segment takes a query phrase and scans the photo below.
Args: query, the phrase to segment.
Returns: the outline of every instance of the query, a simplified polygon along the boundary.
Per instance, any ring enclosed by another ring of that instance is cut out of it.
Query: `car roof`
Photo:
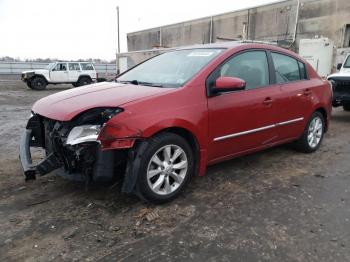
[[[246,40],[244,41],[236,41],[220,42],[209,44],[200,44],[188,46],[181,47],[174,50],[198,49],[214,48],[220,48],[229,50],[244,47],[247,49],[265,49],[283,53],[292,56],[306,62],[295,53],[285,48],[277,46],[277,43],[271,42],[266,42],[250,40]]]
[[[51,62],[54,63],[94,63],[90,61],[54,61],[56,62]]]

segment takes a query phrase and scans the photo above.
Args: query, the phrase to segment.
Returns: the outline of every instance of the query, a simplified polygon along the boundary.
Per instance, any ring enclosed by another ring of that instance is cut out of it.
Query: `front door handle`
[[[263,102],[264,105],[269,106],[273,103],[273,100],[269,97],[265,98],[265,100]]]

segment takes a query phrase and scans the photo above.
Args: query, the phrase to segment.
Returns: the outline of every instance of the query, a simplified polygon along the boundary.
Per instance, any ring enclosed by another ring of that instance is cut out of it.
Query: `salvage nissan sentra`
[[[311,153],[318,149],[327,130],[331,112],[332,94],[330,84],[325,80],[321,79],[308,63],[292,52],[272,45],[236,42],[189,47],[165,53],[148,60],[118,76],[115,80],[60,92],[37,101],[32,108],[32,115],[28,122],[20,143],[20,159],[27,180],[52,172],[70,179],[85,181],[112,181],[118,174],[123,176],[123,192],[134,193],[144,200],[155,203],[166,202],[178,196],[193,175],[204,175],[208,165],[292,141],[300,151]],[[46,156],[40,163],[32,164],[31,147],[45,148]]]

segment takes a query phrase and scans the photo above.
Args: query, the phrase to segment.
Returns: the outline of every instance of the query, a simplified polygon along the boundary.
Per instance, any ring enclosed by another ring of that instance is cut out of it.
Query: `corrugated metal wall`
[[[46,67],[49,63],[27,62],[6,62],[0,61],[0,76],[1,74],[8,75],[20,75],[22,71],[24,71],[36,69],[42,69]],[[96,70],[99,74],[101,76],[106,75],[104,76],[112,75],[116,74],[116,64],[94,64]]]

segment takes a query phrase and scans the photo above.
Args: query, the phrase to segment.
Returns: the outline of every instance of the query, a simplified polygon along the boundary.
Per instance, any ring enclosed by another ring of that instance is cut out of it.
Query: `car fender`
[[[49,78],[48,78],[44,75],[43,74],[39,74],[35,73],[30,79],[34,78],[35,77],[41,77],[45,79],[47,83],[51,82],[49,80]]]
[[[82,78],[85,77],[91,78],[89,79],[93,80],[91,76],[92,75],[86,74],[83,74],[79,75],[77,82],[78,81]]]
[[[34,74],[36,74],[33,76],[40,76],[44,78],[47,82],[50,82],[50,71],[42,69],[38,69],[40,70],[34,70]]]
[[[206,142],[207,144],[206,136],[206,132],[200,131],[199,127],[195,126],[187,120],[183,119],[166,119],[154,123],[150,122],[147,126],[143,122],[131,121],[132,125],[126,122],[112,121],[108,122],[104,127],[101,133],[101,139],[105,138],[103,132],[109,132],[114,131],[115,139],[142,139],[149,138],[160,132],[165,131],[171,128],[180,128],[185,130],[192,134],[200,145],[200,148],[206,148]],[[113,145],[112,147],[108,147],[108,149],[113,149]]]

